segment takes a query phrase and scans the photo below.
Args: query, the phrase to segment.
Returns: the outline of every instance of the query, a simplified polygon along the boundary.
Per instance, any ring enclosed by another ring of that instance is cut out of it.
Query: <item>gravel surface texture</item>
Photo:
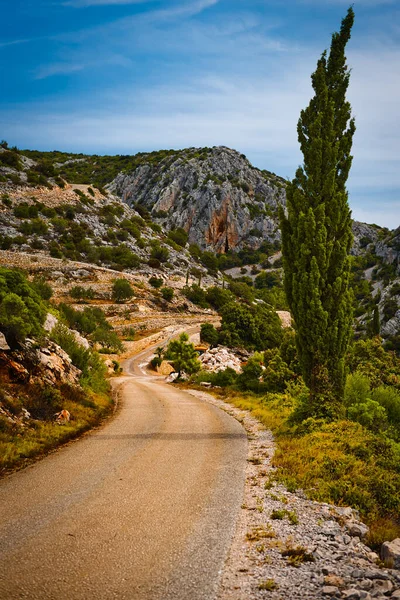
[[[248,434],[249,448],[247,463],[245,493],[233,543],[221,579],[218,600],[255,600],[268,598],[272,600],[295,599],[343,599],[352,600],[378,598],[400,598],[400,570],[380,568],[378,556],[361,541],[369,529],[358,518],[357,511],[347,507],[339,507],[309,500],[301,490],[291,493],[281,486],[270,481],[274,470],[271,463],[275,447],[273,435],[246,411],[238,409],[204,392],[192,390],[191,394],[224,410],[242,423]]]

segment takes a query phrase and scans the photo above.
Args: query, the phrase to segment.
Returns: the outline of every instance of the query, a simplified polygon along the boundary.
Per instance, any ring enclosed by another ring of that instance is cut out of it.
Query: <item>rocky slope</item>
[[[112,194],[86,184],[69,184],[58,175],[46,176],[32,169],[41,168],[41,163],[30,158],[0,148],[0,160],[8,155],[9,166],[0,162],[0,250],[35,254],[99,265],[125,272],[139,272],[148,278],[154,275],[164,279],[181,277],[185,282],[187,275],[192,280],[191,270],[195,269],[193,281],[201,275],[206,278],[208,272],[187,250],[170,239],[160,225],[152,222],[146,210],[140,210],[140,214]],[[53,164],[43,169],[48,173],[52,172]],[[32,173],[36,173],[40,181],[33,181]],[[17,156],[18,164],[13,158]]]
[[[213,252],[242,251],[241,259],[232,261],[239,273],[226,272],[234,276],[248,275],[254,279],[252,268],[259,261],[258,270],[271,268],[264,258],[279,249],[280,234],[276,208],[285,202],[285,181],[272,173],[254,168],[244,155],[225,147],[162,151],[132,156],[103,157],[27,151],[18,154],[0,147],[0,249],[37,253],[102,265],[127,272],[143,274],[147,279],[152,275],[163,277],[165,282],[172,277],[184,285],[188,271],[191,283],[203,272],[203,285],[213,282],[205,279],[206,268],[197,265],[195,256],[169,238],[167,231],[181,227],[188,233],[189,242]],[[391,232],[375,225],[353,222],[354,240],[352,252],[355,258],[356,295],[360,303],[357,315],[361,332],[368,328],[376,303],[379,309],[381,332],[386,338],[398,337],[400,329],[400,273],[399,269],[400,239],[399,229]],[[65,184],[62,178],[73,181],[73,185]],[[108,193],[101,187],[107,184]],[[209,268],[209,261],[202,261]]]
[[[177,152],[158,162],[144,162],[130,173],[120,173],[108,187],[129,205],[142,204],[167,228],[182,227],[189,233],[189,242],[198,244],[201,248],[222,252],[247,246],[254,248],[259,246],[262,239],[272,242],[279,238],[277,211],[278,205],[285,202],[285,180],[267,171],[262,171],[252,166],[245,156],[231,149],[222,146],[208,149],[191,148]]]

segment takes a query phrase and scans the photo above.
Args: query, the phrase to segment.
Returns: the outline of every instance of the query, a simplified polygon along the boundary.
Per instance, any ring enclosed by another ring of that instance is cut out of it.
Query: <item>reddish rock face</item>
[[[238,242],[239,237],[235,222],[231,218],[231,207],[230,198],[226,198],[221,205],[220,210],[213,212],[211,216],[209,226],[205,234],[206,242],[209,245],[213,246],[217,251],[222,253],[235,248]]]

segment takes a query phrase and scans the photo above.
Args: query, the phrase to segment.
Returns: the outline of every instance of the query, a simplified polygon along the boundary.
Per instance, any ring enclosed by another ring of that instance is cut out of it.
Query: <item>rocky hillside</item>
[[[272,173],[254,168],[244,155],[225,147],[192,148],[173,153],[158,162],[152,160],[144,161],[131,172],[120,173],[108,187],[129,205],[139,204],[145,206],[160,223],[167,228],[182,227],[189,233],[189,243],[196,243],[200,248],[223,252],[249,247],[257,248],[263,239],[272,242],[280,238],[277,214],[278,205],[285,202],[285,181]]]
[[[281,282],[279,262],[271,263],[279,256],[280,236],[276,208],[285,202],[285,181],[272,173],[255,169],[243,155],[224,147],[161,151],[130,156],[84,156],[57,152],[13,151],[3,147],[0,151],[0,249],[27,252],[83,262],[143,275],[147,280],[152,276],[176,280],[182,288],[189,272],[189,283],[202,279],[203,286],[216,280],[206,280],[206,272],[216,273],[219,269],[234,277],[246,277],[258,287],[271,287]],[[381,333],[400,347],[400,312],[399,229],[392,231],[373,225],[355,222],[353,226],[354,237],[353,254],[354,287],[359,331],[362,335],[371,327],[374,311],[378,307]]]
[[[98,265],[125,272],[140,272],[144,277],[161,276],[165,279],[181,277],[183,280],[207,276],[207,271],[185,248],[187,237],[182,231],[183,237],[168,236],[161,226],[151,221],[150,215],[144,207],[139,206],[137,212],[112,194],[86,184],[69,184],[53,171],[51,163],[44,168],[42,163],[18,154],[2,149],[0,159],[7,157],[7,164],[0,163],[0,249],[15,252],[32,253]],[[36,173],[38,180],[33,181],[32,173]]]

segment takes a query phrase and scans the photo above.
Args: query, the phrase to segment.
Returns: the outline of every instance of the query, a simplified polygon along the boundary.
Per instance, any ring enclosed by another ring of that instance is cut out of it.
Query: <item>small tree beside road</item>
[[[200,370],[201,365],[193,344],[189,342],[189,337],[186,333],[182,333],[179,337],[179,339],[170,341],[164,358],[171,361],[175,370],[178,374],[178,379],[181,375],[184,372],[190,375],[195,373]]]

